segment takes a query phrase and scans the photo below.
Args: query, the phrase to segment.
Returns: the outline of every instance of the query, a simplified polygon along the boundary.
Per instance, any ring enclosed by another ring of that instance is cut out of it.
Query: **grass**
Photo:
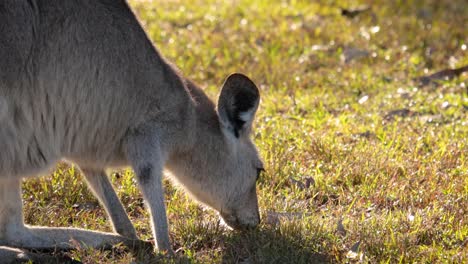
[[[184,193],[167,182],[166,187],[171,240],[179,258],[170,260],[144,252],[133,255],[123,247],[117,246],[111,252],[81,248],[64,254],[87,263],[171,262],[220,263],[467,263],[468,256],[468,74],[421,87],[415,78],[449,68],[468,65],[468,3],[462,0],[424,1],[300,1],[190,0],[155,1],[135,0],[129,2],[155,45],[188,76],[201,85],[212,98],[216,97],[220,85],[227,74],[238,71],[248,74],[258,85],[263,96],[253,135],[266,165],[266,172],[258,183],[259,200],[263,221],[259,229],[246,234],[226,230],[221,226],[215,213],[194,203]],[[27,222],[41,225],[81,227],[111,231],[105,213],[83,183],[76,168],[61,164],[53,175],[24,182],[25,214]],[[131,171],[122,171],[112,174],[113,182],[141,237],[151,239],[148,217]],[[341,15],[341,8],[357,8],[366,4],[371,8],[352,18]]]

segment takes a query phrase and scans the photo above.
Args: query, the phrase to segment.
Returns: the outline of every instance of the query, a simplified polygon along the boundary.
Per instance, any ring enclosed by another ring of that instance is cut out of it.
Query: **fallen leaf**
[[[343,225],[342,220],[343,219],[339,219],[337,225],[337,230],[336,230],[339,235],[344,236],[348,233],[347,232]]]
[[[368,130],[366,131],[361,133],[353,134],[354,137],[359,138],[365,138],[367,139],[376,138],[376,134],[371,132]]]
[[[361,6],[353,9],[351,9],[341,8],[341,15],[349,18],[353,18],[371,9],[370,8],[369,6]]]
[[[384,117],[384,119],[388,121],[393,120],[396,116],[401,117],[406,117],[413,116],[419,114],[416,112],[414,112],[406,108],[401,109],[393,110],[387,113]]]
[[[352,246],[350,250],[354,252],[359,252],[359,249],[361,241],[356,242],[353,246]]]
[[[289,179],[291,183],[297,187],[297,188],[301,190],[305,189],[305,185],[300,181],[296,180],[291,177]]]
[[[352,251],[348,251],[348,253],[346,255],[347,258],[352,259],[357,259],[358,257],[358,253]]]
[[[359,254],[359,248],[361,241],[358,241],[352,246],[348,252],[347,251],[346,257],[350,259],[354,259],[361,258],[362,256],[362,254]]]
[[[416,82],[417,80],[421,86],[425,86],[431,84],[437,84],[437,81],[448,80],[450,80],[460,75],[465,72],[468,72],[468,65],[462,67],[454,69],[445,69],[443,70],[427,76],[424,76],[416,78]]]
[[[366,95],[362,97],[358,100],[359,105],[360,104],[364,104],[369,98],[369,97],[370,96]]]
[[[354,60],[363,58],[368,57],[370,56],[370,52],[366,50],[352,47],[345,47],[343,53],[341,56],[341,60],[345,63],[348,63]]]
[[[315,181],[312,177],[308,177],[304,178],[304,181],[296,180],[294,178],[290,177],[289,179],[291,183],[297,187],[298,189],[303,190],[310,188],[310,187],[315,185]]]
[[[451,107],[452,105],[448,102],[446,101],[442,103],[441,108],[443,109],[447,109]]]
[[[313,177],[306,177],[305,180],[305,187],[308,188],[315,186],[315,181]]]
[[[438,114],[433,114],[435,115],[425,115],[420,117],[420,120],[424,122],[429,123],[439,124],[444,123],[444,119],[442,115]]]

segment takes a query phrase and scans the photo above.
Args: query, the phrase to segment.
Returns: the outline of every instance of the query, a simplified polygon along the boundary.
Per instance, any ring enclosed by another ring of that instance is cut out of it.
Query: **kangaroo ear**
[[[260,98],[259,90],[253,82],[249,78],[244,75],[239,73],[236,73],[229,76],[226,80],[222,88],[218,101],[217,111],[221,122],[223,126],[237,137],[241,134],[244,134],[249,132],[256,112],[259,104]]]

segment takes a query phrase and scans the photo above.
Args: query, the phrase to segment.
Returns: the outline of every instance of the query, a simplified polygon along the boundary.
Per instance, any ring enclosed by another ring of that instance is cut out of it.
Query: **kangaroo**
[[[259,90],[247,76],[237,73],[228,76],[223,85],[216,105],[190,80],[181,76],[177,69],[162,57],[152,44],[126,2],[121,0],[2,0],[0,7],[0,255],[15,255],[18,249],[72,248],[71,238],[90,247],[103,247],[122,242],[126,243],[137,239],[137,235],[105,172],[106,168],[131,166],[150,213],[150,220],[157,250],[171,252],[162,181],[164,167],[170,171],[173,179],[198,201],[216,210],[228,225],[235,229],[248,229],[257,226],[260,220],[256,191],[256,182],[263,165],[255,146],[249,136],[260,99]],[[110,219],[114,232],[110,233],[65,227],[61,228],[31,226],[24,224],[22,211],[21,180],[49,171],[60,160],[71,161],[80,168],[89,187],[102,204]]]

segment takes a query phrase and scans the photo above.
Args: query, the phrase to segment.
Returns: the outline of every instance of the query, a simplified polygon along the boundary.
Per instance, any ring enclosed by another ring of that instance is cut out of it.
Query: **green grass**
[[[258,184],[259,200],[263,222],[258,230],[243,235],[221,227],[215,213],[196,204],[181,191],[166,183],[171,242],[178,255],[176,261],[142,252],[133,255],[121,245],[109,252],[83,248],[63,253],[87,263],[172,262],[223,263],[468,263],[468,73],[451,80],[420,87],[413,79],[444,69],[468,65],[468,3],[462,0],[424,1],[274,1],[245,1],[194,0],[152,1],[129,1],[150,37],[161,52],[215,99],[224,78],[231,72],[242,72],[250,76],[260,87],[262,98],[253,136],[265,163],[266,171]],[[77,170],[62,164],[52,176],[26,181],[24,185],[25,215],[27,223],[52,226],[72,226],[111,231],[105,213],[83,183]],[[151,233],[146,212],[131,171],[120,171],[112,180],[142,239],[151,239]],[[354,8],[367,3],[371,9],[353,18],[341,16],[341,8]],[[368,55],[345,63],[343,56],[352,49],[363,51]]]

